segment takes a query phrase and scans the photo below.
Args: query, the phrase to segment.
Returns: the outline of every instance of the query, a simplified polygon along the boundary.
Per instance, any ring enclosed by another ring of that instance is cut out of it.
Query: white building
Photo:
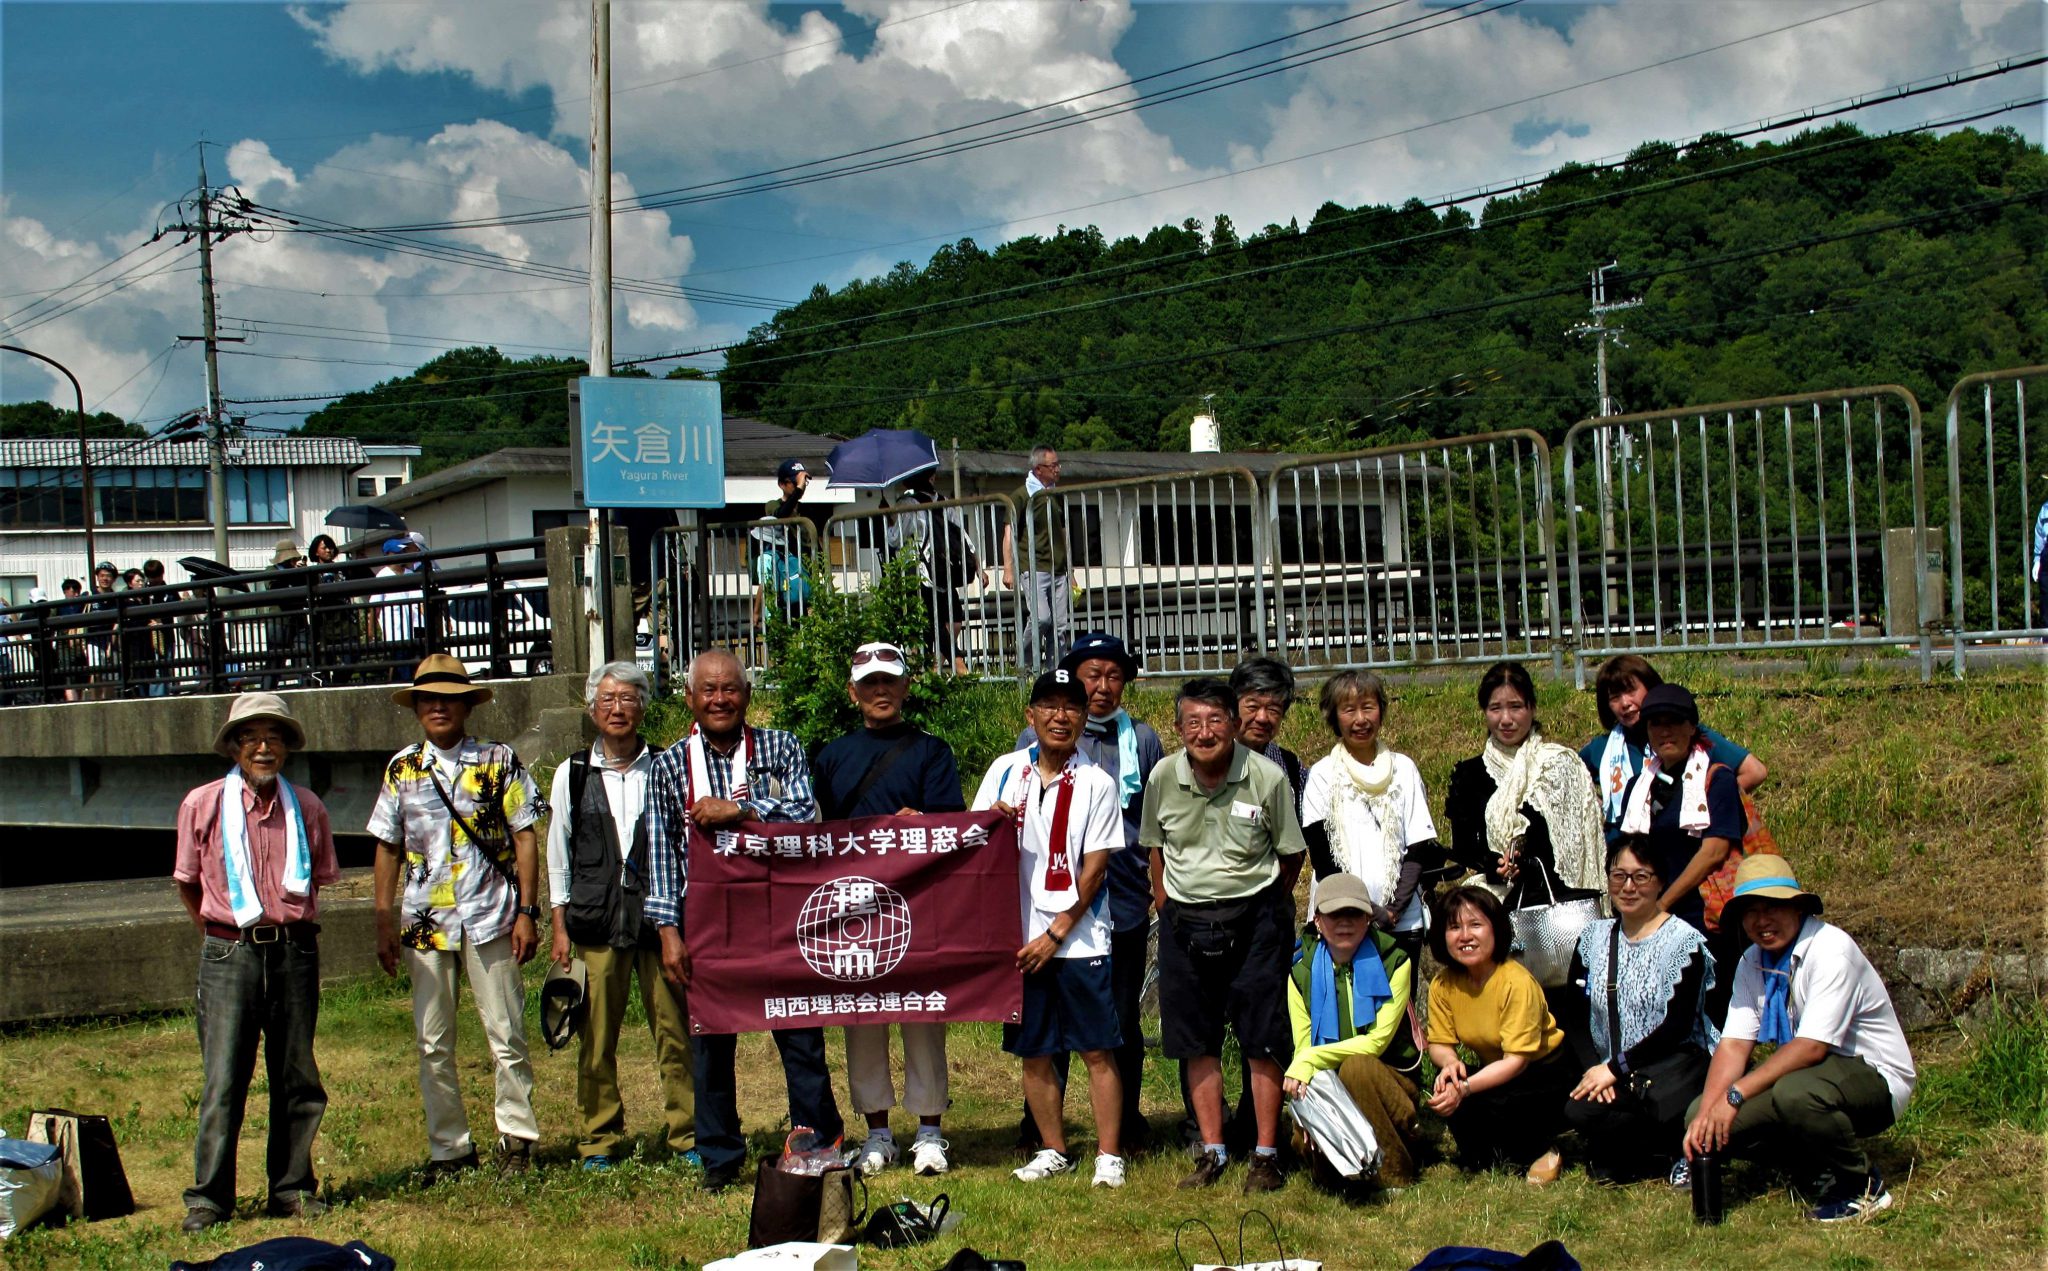
[[[203,440],[103,440],[91,441],[95,555],[124,571],[152,558],[165,562],[167,580],[176,583],[189,577],[176,561],[183,556],[213,557],[206,449]],[[289,537],[303,547],[322,530],[332,508],[355,501],[353,476],[368,463],[364,447],[353,438],[290,436],[230,439],[226,475],[231,565],[248,571],[268,568],[277,541]],[[89,587],[91,568],[83,530],[87,505],[75,439],[0,439],[0,605],[25,602],[31,587],[42,587],[54,600],[65,578],[78,578]]]
[[[355,501],[364,502],[395,491],[412,479],[413,464],[422,452],[418,445],[364,444],[362,449],[367,459],[365,466],[354,473],[352,483]]]

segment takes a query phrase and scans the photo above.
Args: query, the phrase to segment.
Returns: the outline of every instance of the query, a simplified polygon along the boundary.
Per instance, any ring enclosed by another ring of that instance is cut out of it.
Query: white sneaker
[[[1061,1152],[1047,1148],[1041,1150],[1024,1166],[1013,1171],[1013,1176],[1020,1181],[1037,1181],[1074,1170],[1074,1163]]]
[[[913,1142],[911,1160],[914,1174],[928,1176],[945,1174],[949,1168],[949,1162],[946,1154],[949,1148],[949,1142],[935,1134],[921,1134]]]
[[[1125,1182],[1125,1163],[1123,1157],[1104,1154],[1098,1154],[1095,1163],[1092,1186],[1100,1187],[1121,1188]]]
[[[874,1176],[899,1160],[899,1152],[891,1137],[884,1132],[870,1131],[864,1143],[855,1156],[852,1165],[862,1176]]]

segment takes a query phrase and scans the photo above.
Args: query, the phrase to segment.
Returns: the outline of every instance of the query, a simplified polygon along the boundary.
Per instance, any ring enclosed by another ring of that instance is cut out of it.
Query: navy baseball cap
[[[1058,664],[1061,669],[1072,671],[1077,669],[1081,663],[1096,659],[1114,660],[1122,669],[1126,679],[1136,678],[1139,667],[1139,661],[1120,637],[1104,632],[1092,632],[1078,637],[1074,645]]]
[[[776,471],[777,481],[783,481],[794,482],[798,474],[808,472],[806,465],[799,459],[791,458],[781,462]]]
[[[1639,710],[1645,720],[1658,716],[1676,716],[1695,726],[1699,724],[1699,713],[1694,697],[1686,687],[1666,682],[1651,689],[1645,695]]]
[[[1065,699],[1086,709],[1087,698],[1086,691],[1070,670],[1056,669],[1041,674],[1033,683],[1029,703],[1033,705],[1056,699]]]

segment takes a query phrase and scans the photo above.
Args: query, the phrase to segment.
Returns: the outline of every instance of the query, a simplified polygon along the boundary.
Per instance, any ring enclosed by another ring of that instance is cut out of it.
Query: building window
[[[355,495],[359,498],[371,498],[377,494],[377,479],[373,477],[359,477],[355,478]]]
[[[383,489],[385,493],[389,493],[399,488],[404,482],[405,478],[401,476],[388,476],[383,479]]]
[[[28,603],[30,591],[37,585],[35,575],[0,575],[0,606],[11,607]]]
[[[96,468],[93,481],[98,526],[205,524],[210,521],[206,469],[198,467]],[[0,528],[80,528],[85,524],[82,482],[78,471],[52,468],[0,469]],[[290,521],[289,470],[281,467],[230,468],[225,474],[230,525],[278,525]]]

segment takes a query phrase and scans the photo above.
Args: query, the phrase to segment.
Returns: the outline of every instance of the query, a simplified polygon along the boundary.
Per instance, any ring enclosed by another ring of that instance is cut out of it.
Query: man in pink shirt
[[[311,1148],[327,1102],[313,1054],[319,991],[317,890],[340,877],[328,815],[318,796],[281,778],[287,758],[305,745],[304,733],[280,696],[249,692],[235,699],[214,748],[236,764],[225,777],[189,791],[178,810],[175,879],[182,902],[204,935],[198,970],[197,1017],[204,1073],[192,1187],[185,1192],[184,1232],[198,1232],[229,1219],[234,1208],[236,1148],[261,1035],[269,1089],[268,1214],[283,1217],[316,1217],[328,1208],[316,1195]]]

